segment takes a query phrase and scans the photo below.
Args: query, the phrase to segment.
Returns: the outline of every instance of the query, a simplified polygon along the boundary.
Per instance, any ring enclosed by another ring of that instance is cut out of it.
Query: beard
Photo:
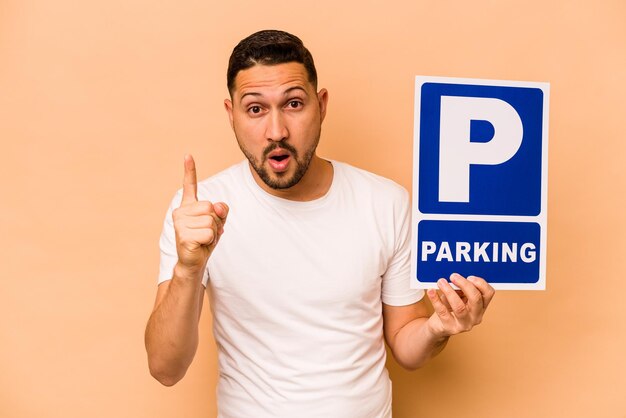
[[[273,142],[264,149],[261,161],[246,149],[239,140],[237,141],[241,150],[261,180],[270,188],[276,190],[288,189],[299,183],[307,171],[319,141],[319,133],[314,143],[304,154],[302,158],[299,158],[299,153],[293,146],[285,142]],[[292,161],[296,166],[295,172],[290,175],[287,173],[273,173],[273,175],[266,169],[264,165],[267,159],[267,155],[278,148],[286,150],[291,154]]]

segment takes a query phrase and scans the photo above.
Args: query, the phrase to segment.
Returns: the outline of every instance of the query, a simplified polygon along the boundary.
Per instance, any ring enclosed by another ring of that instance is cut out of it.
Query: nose
[[[267,119],[266,133],[266,137],[268,141],[280,142],[288,138],[289,133],[286,125],[284,120],[284,116],[278,111],[271,112],[271,113]]]

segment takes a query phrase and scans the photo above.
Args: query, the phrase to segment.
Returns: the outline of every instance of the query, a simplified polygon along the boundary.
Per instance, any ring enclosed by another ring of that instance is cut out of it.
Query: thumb
[[[195,164],[193,157],[188,153],[184,158],[184,171],[182,199],[181,205],[191,203],[197,201],[197,180]]]

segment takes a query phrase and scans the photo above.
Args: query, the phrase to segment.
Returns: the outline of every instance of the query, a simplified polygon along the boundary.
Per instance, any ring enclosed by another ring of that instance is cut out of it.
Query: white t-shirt
[[[230,210],[224,233],[207,264],[204,281],[208,286],[219,365],[218,402],[219,416],[225,418],[278,417],[371,418],[391,416],[391,385],[385,365],[386,355],[383,336],[382,303],[398,306],[411,304],[423,298],[423,291],[410,289],[410,218],[408,192],[393,181],[333,160],[334,173],[332,184],[326,195],[314,201],[299,202],[282,199],[269,194],[256,184],[246,160],[198,184],[198,200],[223,201],[229,205]],[[177,259],[171,211],[180,205],[181,195],[179,190],[166,216],[160,243],[161,251],[160,282],[170,279]]]

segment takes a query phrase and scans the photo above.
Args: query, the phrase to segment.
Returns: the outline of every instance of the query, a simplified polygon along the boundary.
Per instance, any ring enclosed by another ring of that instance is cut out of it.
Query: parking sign
[[[411,286],[415,288],[436,288],[436,281],[454,272],[483,277],[496,289],[545,289],[546,256],[548,115],[549,83],[503,81],[416,76],[415,88],[412,269]]]

